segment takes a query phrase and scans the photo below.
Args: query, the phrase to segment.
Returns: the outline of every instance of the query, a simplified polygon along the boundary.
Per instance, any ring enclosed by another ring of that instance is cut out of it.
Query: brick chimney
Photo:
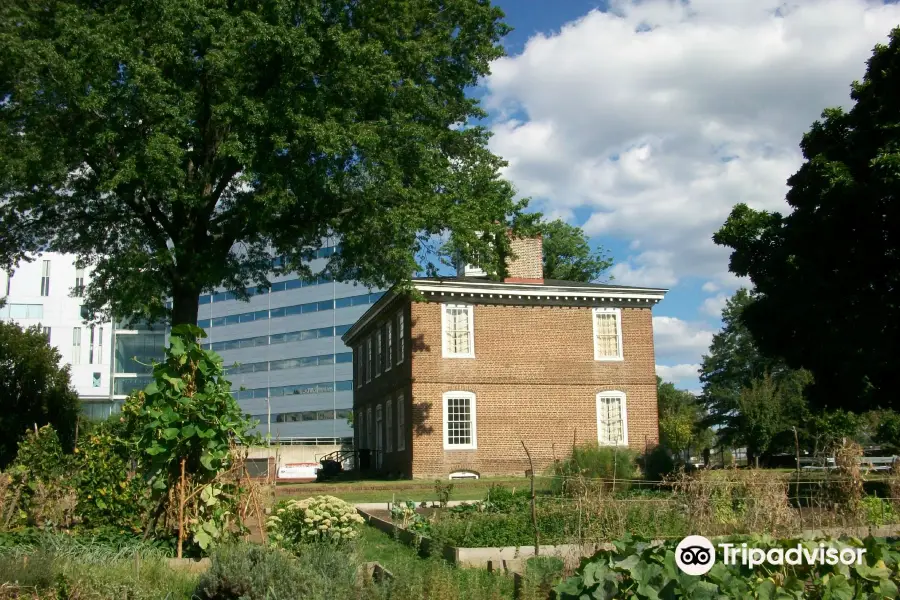
[[[514,257],[508,258],[507,267],[508,275],[503,281],[509,283],[531,283],[540,284],[544,282],[543,271],[542,237],[538,235],[533,237],[514,237],[510,232],[510,250]]]

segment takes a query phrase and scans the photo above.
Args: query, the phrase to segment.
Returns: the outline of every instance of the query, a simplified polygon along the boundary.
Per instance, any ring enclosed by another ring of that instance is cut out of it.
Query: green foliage
[[[802,598],[828,600],[859,598],[896,598],[898,593],[900,545],[871,537],[863,541],[851,538],[821,540],[828,548],[865,548],[864,564],[847,567],[823,565],[776,566],[766,565],[752,569],[739,565],[725,565],[720,559],[707,574],[700,576],[685,575],[676,567],[674,550],[678,541],[669,541],[659,545],[652,545],[629,536],[615,542],[615,551],[602,551],[583,561],[576,574],[555,588],[559,600],[630,598],[653,600],[673,597],[733,599],[754,598]],[[818,548],[820,540],[774,539],[760,536],[720,539],[763,549],[796,547],[798,543],[810,550]]]
[[[77,510],[84,526],[90,528],[108,527],[137,534],[143,529],[149,508],[149,491],[143,478],[132,467],[132,456],[126,443],[111,433],[105,422],[91,434],[81,438],[75,452],[79,463],[75,479],[78,496]]]
[[[17,445],[28,430],[50,424],[57,431],[64,451],[71,452],[74,446],[75,427],[80,410],[78,396],[71,384],[69,368],[62,360],[58,350],[48,344],[46,335],[37,326],[24,330],[14,323],[0,322],[0,469],[6,468],[16,456]]]
[[[420,536],[427,537],[431,534],[431,524],[422,514],[418,513],[414,502],[410,501],[400,501],[392,504],[391,509],[391,517],[393,521],[403,528]]]
[[[165,361],[153,366],[154,380],[144,390],[131,396],[123,408],[122,439],[139,458],[140,466],[151,488],[158,514],[162,514],[180,483],[183,464],[185,482],[200,493],[192,493],[196,515],[191,519],[192,540],[204,550],[232,532],[242,488],[237,483],[216,481],[218,476],[232,466],[232,447],[239,442],[247,447],[259,438],[249,433],[254,424],[245,417],[230,392],[231,385],[224,377],[221,357],[198,344],[198,338],[206,336],[203,330],[191,325],[180,325],[172,328]]]
[[[446,508],[453,490],[454,484],[451,482],[446,482],[439,480],[435,480],[435,492],[438,498],[438,501],[441,508]]]
[[[894,505],[890,500],[873,496],[865,496],[861,502],[861,508],[865,516],[866,524],[873,526],[880,526],[896,522],[896,515],[894,511]]]
[[[554,221],[539,223],[543,241],[543,273],[545,278],[568,281],[587,282],[597,281],[614,263],[601,246],[592,251],[590,241],[581,228],[570,225],[558,218]]]
[[[300,500],[288,500],[280,502],[276,505],[274,513],[267,522],[271,542],[286,549],[294,549],[300,544],[305,544],[325,542],[338,544],[357,538],[363,519],[351,504],[333,496],[318,496]]]
[[[713,439],[713,435],[703,423],[703,417],[699,401],[692,393],[684,390],[678,390],[671,382],[663,382],[662,378],[657,375],[657,386],[660,438],[661,444],[679,458],[686,459],[686,454],[693,450],[703,450],[711,446]]]
[[[495,484],[489,488],[484,503],[483,501],[484,509],[489,512],[509,513],[523,511],[530,506],[531,496],[530,491],[526,488],[511,489]]]
[[[900,452],[900,413],[893,411],[885,411],[882,415],[877,428],[876,437],[876,441],[894,452]]]
[[[194,597],[206,600],[288,600],[303,598],[341,598],[350,597],[356,572],[356,562],[350,552],[344,549],[317,546],[298,558],[280,549],[250,544],[221,545],[212,553],[210,569],[202,576],[197,586]]]
[[[806,161],[788,181],[789,214],[769,213],[738,204],[713,239],[717,244],[731,248],[730,270],[736,275],[750,277],[757,292],[757,302],[747,310],[745,320],[764,354],[783,357],[790,366],[808,368],[816,379],[808,394],[815,407],[859,411],[877,407],[896,408],[896,340],[900,338],[900,311],[896,283],[900,268],[895,259],[900,243],[893,232],[900,229],[900,213],[894,210],[900,164],[895,154],[900,134],[895,91],[900,77],[896,64],[900,55],[900,28],[892,30],[888,44],[876,44],[863,79],[851,84],[853,107],[847,112],[840,108],[827,108],[802,138],[801,147]],[[800,297],[815,299],[811,302],[797,301]]]
[[[624,489],[637,477],[636,452],[626,447],[617,447],[601,446],[595,442],[574,446],[572,454],[569,458],[552,466],[549,471],[553,477],[550,486],[551,492],[555,495],[571,494],[575,490],[581,490],[582,486],[573,487],[572,481],[577,478],[594,479],[614,479],[622,480],[616,484],[618,489]]]
[[[840,444],[844,438],[853,439],[857,437],[861,430],[863,420],[861,416],[845,410],[840,409],[832,411],[824,411],[811,417],[807,422],[802,439],[812,451],[832,452],[836,446]]]
[[[656,445],[643,455],[642,460],[643,476],[645,480],[655,482],[663,481],[665,478],[673,473],[675,469],[675,463],[667,451],[660,445]]]
[[[793,435],[791,428],[805,423],[808,412],[804,391],[811,380],[809,372],[788,368],[782,361],[768,357],[760,352],[753,336],[744,323],[743,316],[748,307],[753,305],[756,297],[745,289],[740,289],[727,302],[722,314],[723,329],[714,336],[708,355],[703,357],[700,376],[703,387],[701,401],[707,414],[703,426],[716,426],[719,440],[726,445],[746,447],[751,458],[770,451],[793,449]]]
[[[475,122],[486,114],[467,92],[503,53],[500,41],[508,30],[501,10],[483,0],[462,0],[438,6],[431,0],[370,0],[363,3],[223,3],[217,0],[159,0],[149,4],[114,0],[98,6],[78,0],[61,0],[41,7],[28,0],[6,0],[0,4],[0,140],[0,197],[1,263],[9,265],[42,248],[73,253],[95,269],[84,302],[94,314],[162,316],[169,296],[173,324],[196,323],[199,292],[223,285],[245,298],[247,286],[268,286],[272,251],[287,258],[279,270],[309,274],[303,263],[330,233],[341,237],[341,252],[329,259],[328,272],[377,287],[408,280],[417,271],[436,271],[433,237],[445,231],[470,243],[472,252],[503,269],[496,253],[473,232],[501,234],[526,205],[515,201],[512,186],[498,176],[504,163],[487,149],[489,131]]]

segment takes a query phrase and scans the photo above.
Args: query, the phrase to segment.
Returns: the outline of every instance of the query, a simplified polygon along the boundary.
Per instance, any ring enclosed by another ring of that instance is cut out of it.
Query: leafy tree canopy
[[[61,357],[57,349],[49,345],[45,336],[37,326],[24,330],[16,324],[0,321],[0,468],[5,468],[16,456],[18,442],[24,438],[26,431],[49,424],[55,429],[65,450],[71,452],[74,447],[75,430],[80,408],[78,396],[71,384],[68,364],[60,368]]]
[[[702,359],[700,380],[703,385],[702,402],[706,410],[705,424],[718,427],[717,432],[725,444],[746,445],[752,454],[764,452],[777,446],[779,441],[806,413],[805,389],[811,378],[808,372],[789,368],[782,361],[768,357],[759,351],[754,337],[744,323],[743,316],[746,310],[756,302],[756,296],[742,287],[727,301],[722,313],[723,328],[714,337],[708,353]]]
[[[501,11],[486,0],[373,0],[305,2],[294,0],[158,0],[151,2],[61,0],[53,3],[7,0],[0,4],[0,158],[0,261],[10,266],[43,249],[74,253],[95,272],[86,292],[86,306],[97,316],[140,314],[156,318],[166,316],[165,298],[171,297],[173,323],[196,323],[198,294],[222,285],[245,298],[244,286],[267,285],[273,253],[286,259],[275,271],[309,273],[300,261],[310,257],[326,234],[340,235],[342,251],[331,258],[328,268],[336,277],[378,286],[407,281],[412,273],[435,268],[427,259],[430,240],[449,229],[480,261],[502,263],[475,231],[497,234],[518,221],[525,202],[515,202],[512,187],[497,175],[503,162],[486,149],[488,132],[482,127],[457,127],[485,114],[465,93],[503,52],[499,42],[508,29]]]
[[[613,264],[612,258],[608,256],[603,248],[592,250],[589,244],[589,239],[581,228],[566,223],[560,219],[553,221],[541,223],[539,227],[543,237],[543,260],[544,278],[583,282],[597,281]]]
[[[657,375],[659,424],[661,444],[677,456],[683,456],[691,450],[703,450],[712,446],[714,441],[712,432],[703,423],[701,407],[696,397],[688,391],[677,389],[673,383],[664,381]]]
[[[806,161],[788,181],[787,201],[793,211],[787,215],[754,210],[742,204],[736,205],[724,226],[714,236],[715,243],[732,248],[730,270],[740,276],[749,276],[755,285],[756,301],[746,309],[743,319],[764,354],[783,358],[791,367],[809,369],[816,379],[808,394],[815,406],[861,411],[875,407],[898,407],[896,393],[900,372],[895,366],[900,349],[900,202],[900,109],[897,92],[900,87],[900,28],[891,31],[889,44],[876,46],[863,80],[852,84],[853,107],[848,113],[839,108],[828,109],[803,138],[801,146]]]

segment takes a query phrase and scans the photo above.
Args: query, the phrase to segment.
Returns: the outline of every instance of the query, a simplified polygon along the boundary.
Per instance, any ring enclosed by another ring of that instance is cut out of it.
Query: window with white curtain
[[[594,350],[595,360],[622,360],[621,310],[617,308],[594,308],[593,313]]]
[[[384,372],[390,371],[394,360],[393,355],[393,350],[392,323],[390,320],[384,324],[385,353],[384,366]]]
[[[383,341],[381,328],[376,331],[375,338],[375,377],[379,377],[382,373],[383,363],[383,351],[382,347]]]
[[[597,393],[597,411],[598,443],[602,445],[627,445],[627,415],[626,396],[623,392],[615,391]]]
[[[443,356],[454,358],[474,358],[473,305],[459,305],[443,304],[442,309]]]
[[[81,362],[81,333],[82,331],[80,327],[75,327],[77,328],[73,328],[73,342],[72,364],[75,365],[79,365]]]
[[[373,337],[369,336],[366,341],[366,383],[370,382],[372,378],[373,368],[373,355],[372,338]]]

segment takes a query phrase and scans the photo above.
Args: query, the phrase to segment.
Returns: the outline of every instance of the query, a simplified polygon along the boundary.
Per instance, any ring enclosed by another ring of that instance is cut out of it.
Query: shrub
[[[889,500],[872,496],[867,496],[862,499],[861,504],[867,524],[874,526],[880,526],[894,522],[896,518],[892,502]]]
[[[202,576],[195,591],[195,597],[207,600],[292,600],[300,598],[351,598],[356,572],[356,560],[348,550],[318,546],[298,559],[282,549],[243,543],[221,545],[212,552],[210,569]]]
[[[400,501],[393,504],[391,508],[391,516],[392,520],[403,528],[418,535],[427,537],[430,532],[430,523],[422,514],[418,513],[414,502],[410,501]]]
[[[435,483],[435,491],[441,508],[446,508],[455,485],[451,482],[444,482],[436,478]]]
[[[292,548],[301,543],[322,542],[333,542],[337,543],[357,538],[359,525],[363,523],[363,519],[356,511],[354,506],[333,496],[318,496],[301,500],[289,500],[281,502],[275,507],[275,514],[270,517],[267,524],[272,542],[286,548]]]
[[[632,480],[636,478],[636,453],[629,448],[600,446],[597,442],[575,446],[571,457],[550,467],[553,478],[551,482],[551,490],[554,495],[565,495],[572,496],[581,495],[598,486],[615,485],[615,489],[625,489],[629,487]],[[610,481],[599,482],[596,480],[614,480],[621,480],[614,483]]]
[[[643,478],[648,481],[655,482],[660,482],[673,473],[675,469],[675,464],[667,450],[660,445],[656,445],[651,451],[645,453],[642,458]]]
[[[530,505],[531,495],[529,490],[525,488],[515,489],[511,490],[507,488],[494,484],[489,489],[484,502],[484,509],[490,512],[497,512],[506,513],[524,510]]]

